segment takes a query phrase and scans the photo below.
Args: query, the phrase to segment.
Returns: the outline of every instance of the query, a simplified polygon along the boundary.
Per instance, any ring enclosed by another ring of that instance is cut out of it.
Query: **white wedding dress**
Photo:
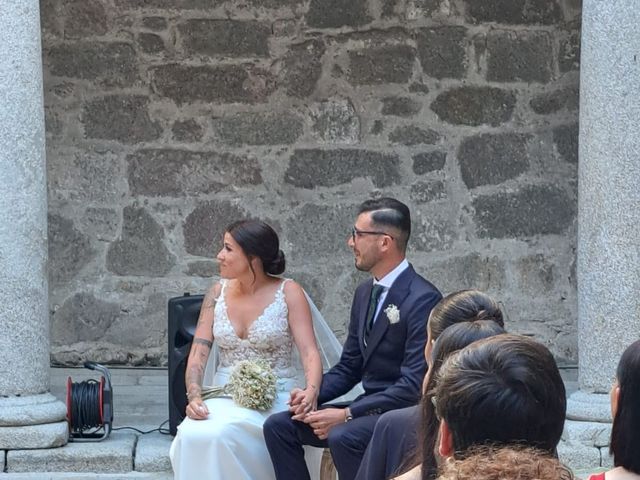
[[[221,293],[215,307],[213,332],[217,349],[217,365],[212,385],[224,385],[227,381],[231,370],[238,361],[263,359],[269,362],[278,378],[277,397],[270,411],[259,411],[240,407],[229,398],[216,398],[205,401],[209,411],[209,417],[205,420],[194,420],[187,418],[180,424],[170,450],[171,461],[175,480],[207,479],[212,480],[274,480],[275,476],[262,431],[263,423],[269,415],[288,409],[286,403],[289,398],[289,391],[296,386],[304,386],[304,378],[299,378],[301,369],[296,367],[294,345],[288,322],[288,310],[283,290],[286,279],[280,284],[273,301],[250,326],[246,340],[237,336],[229,319],[224,294],[226,283],[223,279]],[[318,478],[320,449],[313,449],[313,455],[306,454],[312,478]]]

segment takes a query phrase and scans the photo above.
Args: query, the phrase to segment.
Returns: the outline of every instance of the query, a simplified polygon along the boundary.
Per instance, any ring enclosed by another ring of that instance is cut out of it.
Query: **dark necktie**
[[[378,284],[374,284],[372,288],[370,299],[367,312],[365,328],[365,345],[373,326],[375,317],[375,313],[377,309],[378,301],[380,297],[384,290],[383,286]]]

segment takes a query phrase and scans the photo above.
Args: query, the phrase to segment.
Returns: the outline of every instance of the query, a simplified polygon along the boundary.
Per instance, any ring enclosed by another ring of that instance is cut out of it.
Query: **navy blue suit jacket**
[[[429,313],[442,296],[434,285],[416,273],[411,265],[398,276],[389,290],[371,331],[366,347],[364,343],[365,321],[373,280],[369,279],[358,286],[354,295],[348,333],[339,362],[324,374],[318,400],[319,404],[328,402],[346,393],[361,381],[365,392],[348,405],[354,418],[365,415],[377,415],[389,410],[402,408],[414,405],[420,400],[422,382],[426,371],[424,352],[427,335],[426,329]],[[390,305],[395,305],[400,311],[399,322],[391,324],[384,310]]]

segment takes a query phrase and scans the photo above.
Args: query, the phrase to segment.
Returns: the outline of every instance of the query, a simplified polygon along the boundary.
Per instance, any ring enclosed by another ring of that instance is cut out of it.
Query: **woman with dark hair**
[[[443,298],[434,308],[429,319],[427,326],[427,341],[425,355],[428,359],[430,350],[435,341],[445,329],[453,325],[462,321],[491,320],[504,327],[504,322],[502,312],[499,305],[493,298],[481,291],[472,289],[470,290],[463,290],[452,293]]]
[[[482,323],[486,321],[496,324],[503,330],[499,333],[505,333],[503,315],[499,305],[493,298],[483,292],[476,290],[464,290],[447,295],[434,309],[427,326],[427,343],[425,349],[425,357],[433,359],[428,373],[425,377],[423,385],[423,396],[421,404],[421,456],[422,472],[421,476],[422,480],[432,480],[437,475],[437,465],[434,451],[437,439],[438,422],[432,400],[437,373],[446,357],[431,351],[436,341],[444,331],[455,326],[461,318],[467,318],[471,321]]]
[[[276,277],[285,271],[285,257],[279,246],[278,236],[270,226],[258,220],[245,220],[228,225],[224,233],[223,246],[217,256],[221,280],[205,295],[186,368],[185,379],[188,402],[186,416],[171,447],[170,457],[176,479],[203,478],[245,480],[272,480],[274,474],[262,431],[264,420],[272,413],[287,409],[287,402],[295,398],[299,405],[297,414],[303,415],[316,408],[318,392],[322,376],[322,365],[314,334],[310,303],[302,288],[293,281]],[[233,368],[240,360],[262,360],[268,362],[277,377],[277,397],[272,408],[264,412],[240,407],[228,398],[214,398],[203,401],[201,394],[205,371],[215,369],[212,385],[225,385]],[[294,343],[304,370],[304,378],[300,379],[293,359]],[[307,382],[305,388],[295,388],[299,381]],[[217,365],[206,364],[215,357]],[[214,338],[217,352],[212,353]]]
[[[640,340],[630,345],[624,352],[617,367],[616,378],[610,394],[613,423],[610,446],[610,452],[613,457],[615,468],[604,473],[591,476],[589,480],[640,480]]]
[[[422,457],[415,459],[412,455],[416,450],[419,438],[418,425],[423,424],[423,431],[437,431],[437,424],[431,410],[425,419],[421,412],[424,406],[417,405],[410,407],[389,411],[382,415],[376,424],[372,438],[366,451],[355,480],[383,480],[424,462]],[[431,311],[427,324],[427,341],[425,349],[425,358],[429,364],[434,343],[445,329],[457,323],[481,320],[490,320],[504,328],[503,316],[498,303],[490,296],[478,290],[462,290],[450,294],[442,299]],[[435,479],[435,458],[432,454],[428,459],[424,459],[429,474],[423,478]],[[426,408],[432,408],[429,401]],[[429,377],[427,373],[424,385]],[[420,435],[422,441],[425,435]],[[430,439],[432,443],[436,439]]]
[[[434,343],[429,363],[429,368],[426,378],[425,385],[426,389],[421,402],[422,415],[423,419],[419,439],[421,443],[416,461],[418,465],[408,472],[396,478],[396,480],[417,480],[427,478],[435,478],[437,470],[434,448],[437,439],[438,423],[434,410],[433,401],[433,390],[438,371],[448,356],[478,340],[506,333],[503,327],[493,320],[477,320],[473,321],[458,323],[446,328]]]
[[[566,413],[566,393],[564,383],[552,354],[544,345],[527,337],[519,335],[501,335],[476,342],[448,357],[438,371],[436,386],[433,392],[436,416],[439,420],[439,440],[438,453],[440,458],[463,458],[470,448],[486,445],[524,445],[534,447],[553,455],[562,435]]]

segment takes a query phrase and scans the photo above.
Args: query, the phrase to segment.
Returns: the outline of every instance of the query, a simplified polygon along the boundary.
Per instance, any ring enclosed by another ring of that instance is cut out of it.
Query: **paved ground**
[[[5,473],[0,473],[0,480],[28,479],[49,480],[69,479],[78,480],[110,479],[169,480],[173,478],[167,452],[173,437],[156,432],[142,434],[130,429],[115,430],[105,441],[89,443],[71,442],[60,449],[8,451],[5,458],[0,458],[0,466],[4,465]],[[145,431],[156,429],[168,418],[168,381],[166,369],[154,369],[110,368],[113,386],[114,428],[132,427]],[[71,377],[73,382],[80,382],[90,378],[99,379],[99,373],[85,369],[51,368],[51,393],[64,402],[67,378]]]
[[[171,480],[172,476],[168,453],[172,436],[158,433],[140,434],[131,429],[115,430],[107,440],[94,443],[70,443],[64,447],[46,450],[8,451],[5,457],[0,459],[0,466],[6,473],[0,473],[0,480],[36,479],[41,480],[103,480],[135,479],[146,480]],[[132,368],[111,368],[114,397],[114,428],[133,427],[143,431],[155,429],[168,418],[168,381],[166,369]],[[99,379],[99,373],[85,369],[51,368],[51,393],[64,402],[67,377],[71,376],[73,382],[79,382],[92,378]],[[577,389],[577,370],[562,370],[569,394]]]
[[[155,428],[168,418],[168,383],[167,368],[120,368],[110,367],[114,396],[114,427],[133,426],[148,426]],[[80,382],[91,378],[99,379],[100,373],[83,368],[51,368],[51,393],[64,402],[67,378],[71,377],[73,382]]]

